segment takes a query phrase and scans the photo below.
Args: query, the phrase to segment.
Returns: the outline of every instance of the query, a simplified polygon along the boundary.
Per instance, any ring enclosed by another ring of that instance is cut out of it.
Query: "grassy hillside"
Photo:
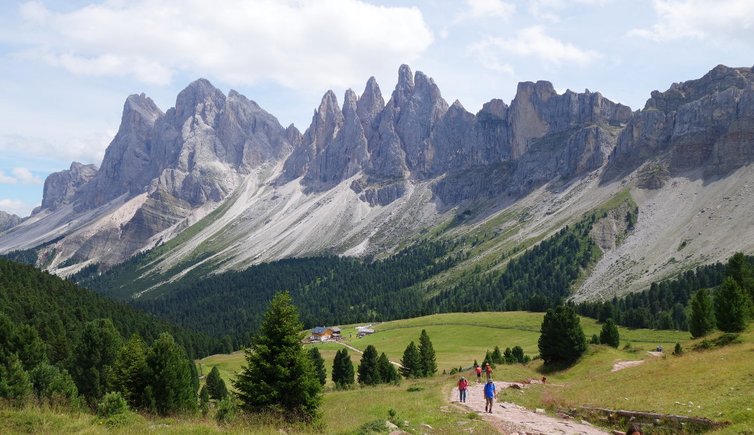
[[[750,357],[754,352],[754,331],[741,334],[738,343],[702,351],[691,351],[700,341],[690,340],[687,332],[620,329],[621,345],[618,349],[592,345],[576,365],[567,370],[547,374],[548,382],[545,386],[534,384],[523,390],[506,390],[499,399],[516,402],[529,408],[545,408],[549,412],[583,405],[704,417],[733,423],[718,433],[746,433],[754,430],[754,372]],[[475,358],[481,360],[486,349],[519,345],[529,354],[536,354],[541,313],[457,313],[428,316],[373,325],[376,334],[360,339],[355,338],[354,325],[343,325],[346,342],[360,350],[372,344],[389,355],[392,360],[398,360],[409,340],[417,340],[421,329],[427,329],[435,349],[440,372],[461,365],[469,367]],[[434,427],[434,433],[456,433],[460,430],[474,429],[474,433],[495,433],[494,429],[473,413],[448,402],[448,398],[458,376],[439,375],[427,380],[403,380],[400,386],[383,386],[341,391],[326,388],[323,406],[323,426],[316,428],[287,428],[292,432],[357,433],[360,427],[373,421],[386,419],[391,408],[414,429],[420,431],[422,423]],[[104,431],[94,417],[83,414],[72,416],[37,410],[18,410],[0,409],[0,432],[53,431],[99,433]],[[219,426],[210,419],[140,417],[134,422],[113,432],[131,433],[150,430],[159,433],[211,433],[223,431],[234,433],[277,433],[277,423],[240,420],[230,426]],[[197,361],[204,375],[217,365],[228,382],[244,363],[242,351],[229,355],[216,355]],[[517,381],[541,377],[541,361],[536,360],[527,365],[505,365],[495,368],[496,380]],[[669,351],[677,341],[686,350],[682,356],[664,355],[656,358],[646,353],[660,343]],[[329,371],[338,343],[318,344]],[[644,364],[615,372],[611,371],[617,361],[644,360]],[[598,333],[600,326],[590,319],[582,318],[581,322],[587,336]],[[360,356],[351,351],[353,363],[358,364]],[[624,349],[630,341],[630,349]]]

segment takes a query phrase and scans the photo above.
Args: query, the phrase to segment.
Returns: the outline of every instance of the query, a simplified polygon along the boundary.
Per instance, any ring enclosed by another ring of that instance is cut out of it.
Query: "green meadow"
[[[519,345],[532,357],[536,355],[542,313],[452,313],[374,324],[375,334],[356,339],[355,325],[342,325],[345,343],[362,350],[370,343],[394,361],[399,361],[405,348],[411,340],[417,341],[422,328],[427,330],[436,352],[439,374],[431,379],[401,381],[400,385],[380,386],[338,391],[333,388],[329,375],[335,353],[343,345],[335,343],[321,343],[305,346],[317,346],[326,362],[328,378],[323,400],[321,423],[314,427],[292,426],[262,417],[240,417],[230,425],[219,425],[209,416],[162,418],[136,415],[124,426],[109,428],[89,413],[67,413],[45,408],[0,408],[0,433],[142,433],[278,433],[281,428],[290,433],[356,434],[371,423],[386,420],[391,409],[410,431],[425,432],[428,424],[434,433],[496,433],[494,428],[477,415],[447,401],[458,376],[441,374],[459,366],[465,369],[484,358],[485,351]],[[691,351],[701,340],[691,341],[688,332],[620,329],[621,346],[617,349],[593,345],[575,365],[565,370],[547,373],[547,385],[533,384],[522,390],[504,390],[499,399],[514,402],[530,408],[543,408],[550,412],[587,405],[597,407],[704,417],[731,423],[716,433],[754,433],[754,331],[741,334],[738,343],[702,351]],[[227,355],[215,355],[197,361],[197,366],[204,376],[216,365],[228,385],[245,363],[243,351]],[[495,379],[513,381],[542,378],[541,361],[535,360],[527,365],[502,365],[495,369]],[[593,320],[582,318],[581,323],[587,338],[599,333],[601,326]],[[644,364],[612,372],[615,362],[644,359]],[[648,354],[660,343],[666,352],[658,357]],[[680,356],[670,355],[676,342],[686,351]],[[357,366],[361,355],[351,351],[352,362]]]

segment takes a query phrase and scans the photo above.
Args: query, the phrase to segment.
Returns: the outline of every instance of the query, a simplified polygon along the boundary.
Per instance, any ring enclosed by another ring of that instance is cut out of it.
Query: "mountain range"
[[[671,85],[665,92],[653,91],[643,109],[634,111],[593,91],[557,93],[549,81],[521,82],[510,104],[493,98],[474,115],[456,101],[448,105],[433,79],[404,65],[399,68],[397,84],[387,100],[374,78],[369,79],[360,95],[349,89],[340,105],[333,91],[326,92],[303,134],[294,126],[283,127],[275,117],[233,89],[226,95],[202,78],[178,93],[175,106],[164,112],[144,93],[126,98],[120,126],[99,167],[73,162],[68,170],[52,174],[45,180],[42,204],[20,223],[0,215],[0,253],[32,250],[37,266],[67,276],[88,267],[111,268],[144,251],[160,249],[142,274],[159,273],[174,281],[199,266],[217,273],[284,258],[329,255],[384,257],[421,238],[467,238],[485,234],[489,241],[483,251],[456,266],[462,270],[503,268],[502,251],[530,246],[620,195],[629,195],[638,207],[638,220],[627,229],[620,217],[603,220],[592,234],[603,254],[574,289],[575,300],[602,298],[645,288],[651,283],[698,265],[726,259],[735,251],[754,252],[754,166],[754,69],[717,66],[701,78]]]

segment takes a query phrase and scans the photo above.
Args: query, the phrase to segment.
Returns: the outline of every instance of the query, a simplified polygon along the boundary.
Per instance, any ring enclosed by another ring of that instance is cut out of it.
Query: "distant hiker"
[[[544,383],[545,385],[547,378],[545,376],[543,376],[541,381],[543,385]]]
[[[626,435],[643,435],[643,431],[642,433],[641,428],[638,424],[633,423],[631,424],[630,424],[626,432]]]
[[[490,379],[484,387],[485,405],[485,412],[492,413],[492,409],[495,395],[496,389],[494,382]]]
[[[461,377],[458,383],[459,395],[459,399],[461,403],[465,403],[466,401],[468,382],[465,377]]]
[[[486,375],[486,379],[488,382],[492,380],[492,369],[489,363],[486,363],[485,371]]]
[[[477,377],[477,383],[481,383],[481,378],[482,370],[481,366],[479,366],[477,365],[475,369]]]

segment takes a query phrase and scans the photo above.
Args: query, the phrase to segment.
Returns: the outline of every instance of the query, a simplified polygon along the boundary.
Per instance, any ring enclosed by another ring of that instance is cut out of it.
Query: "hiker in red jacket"
[[[488,382],[492,380],[492,369],[489,363],[486,363],[485,371],[486,375],[486,379]]]
[[[481,366],[477,365],[475,368],[476,373],[477,377],[477,383],[481,383],[481,378],[482,370]]]
[[[468,382],[465,378],[466,377],[461,377],[458,383],[459,395],[459,399],[461,403],[465,403],[466,401]]]

